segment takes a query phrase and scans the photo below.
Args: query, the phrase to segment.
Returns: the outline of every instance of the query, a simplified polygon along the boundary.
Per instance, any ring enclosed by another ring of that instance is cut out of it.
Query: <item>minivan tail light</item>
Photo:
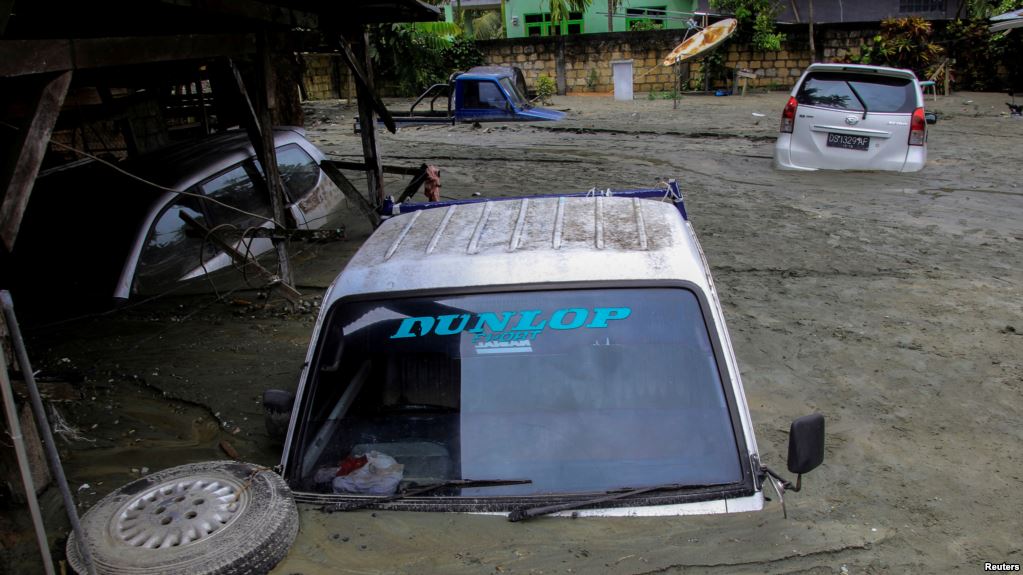
[[[911,119],[909,140],[908,143],[912,146],[921,146],[925,145],[926,139],[926,121],[924,108],[920,107],[915,109]]]
[[[793,131],[795,115],[798,104],[795,97],[790,97],[783,111],[780,127],[780,132],[785,133],[792,133]]]

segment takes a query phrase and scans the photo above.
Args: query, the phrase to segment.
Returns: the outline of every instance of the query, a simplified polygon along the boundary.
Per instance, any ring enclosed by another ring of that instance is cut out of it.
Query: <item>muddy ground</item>
[[[674,111],[672,101],[642,99],[623,104],[598,96],[556,98],[554,107],[570,110],[565,122],[416,128],[379,136],[385,164],[440,166],[445,197],[497,196],[651,186],[668,177],[678,178],[722,296],[763,457],[769,465],[783,469],[789,421],[816,410],[829,417],[826,464],[806,478],[804,492],[787,496],[789,520],[774,500],[762,513],[701,517],[581,520],[551,518],[515,525],[496,517],[376,512],[326,516],[304,508],[299,542],[278,573],[718,573],[751,572],[806,573],[981,572],[985,561],[1021,563],[1023,511],[1019,410],[1023,402],[1023,178],[1023,121],[1008,118],[999,94],[960,93],[927,105],[942,117],[929,131],[929,164],[918,174],[773,171],[770,160],[784,93],[733,97],[687,96]],[[209,296],[170,296],[111,315],[31,330],[32,351],[41,367],[85,374],[79,401],[54,404],[80,438],[63,443],[68,476],[85,510],[107,491],[145,473],[185,462],[223,458],[225,440],[246,460],[274,465],[281,449],[264,435],[259,397],[265,388],[295,389],[321,293],[370,229],[352,208],[340,214],[350,239],[342,244],[296,247],[304,308],[289,310],[279,298],[240,288],[219,300]],[[362,149],[351,129],[353,108],[322,101],[307,108],[308,137],[334,158],[357,160]],[[406,178],[388,175],[388,189],[398,194]],[[30,562],[7,564],[24,573]]]

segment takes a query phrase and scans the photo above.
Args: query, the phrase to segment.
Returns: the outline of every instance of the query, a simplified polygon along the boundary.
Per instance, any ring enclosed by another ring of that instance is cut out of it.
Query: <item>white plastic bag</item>
[[[348,493],[378,495],[389,495],[395,492],[403,476],[404,465],[398,463],[394,458],[376,451],[366,452],[367,464],[346,475],[334,477],[332,490],[336,493]]]

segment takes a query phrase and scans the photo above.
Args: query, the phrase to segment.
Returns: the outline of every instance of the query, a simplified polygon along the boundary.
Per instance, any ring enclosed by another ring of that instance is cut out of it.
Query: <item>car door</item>
[[[193,196],[181,196],[164,208],[149,231],[136,266],[133,292],[137,294],[156,294],[173,287],[175,283],[215,257],[218,250],[203,238],[202,234],[190,227],[182,216],[187,215],[203,226],[209,226],[209,220],[199,199]]]
[[[323,174],[318,163],[307,151],[297,144],[290,144],[277,149],[277,158],[282,181],[287,192],[294,202],[291,212],[300,228],[318,229],[330,223],[331,217],[336,215],[337,210],[343,199],[343,194],[337,186]]]
[[[877,74],[817,71],[807,74],[795,96],[798,103],[790,146],[791,162],[800,167],[842,169],[901,169],[907,158],[911,117],[917,105],[914,82],[908,78]]]
[[[457,94],[460,104],[457,108],[460,121],[494,121],[514,118],[514,111],[507,97],[498,85],[497,81],[488,79],[483,80],[459,79]]]

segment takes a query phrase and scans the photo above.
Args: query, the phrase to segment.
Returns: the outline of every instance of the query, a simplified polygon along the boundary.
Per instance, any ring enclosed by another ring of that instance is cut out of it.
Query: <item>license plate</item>
[[[868,150],[870,142],[870,138],[865,136],[856,136],[834,133],[827,133],[827,146],[847,149],[864,151]]]

